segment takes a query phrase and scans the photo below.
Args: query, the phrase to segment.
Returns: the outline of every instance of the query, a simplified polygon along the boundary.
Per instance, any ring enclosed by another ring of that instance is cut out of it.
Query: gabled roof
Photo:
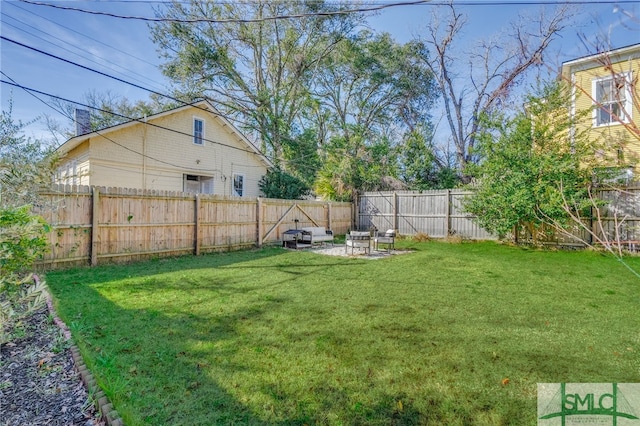
[[[261,152],[255,146],[252,142],[227,119],[207,100],[203,100],[191,104],[187,104],[146,117],[136,119],[73,137],[66,141],[56,149],[57,152],[63,154],[73,149],[93,137],[100,136],[108,136],[109,133],[120,130],[140,124],[154,126],[150,121],[183,111],[189,108],[195,108],[214,115],[217,120],[224,126],[229,128],[231,132],[237,136],[239,140],[245,143],[249,149],[254,153],[269,167],[274,167],[273,163]]]

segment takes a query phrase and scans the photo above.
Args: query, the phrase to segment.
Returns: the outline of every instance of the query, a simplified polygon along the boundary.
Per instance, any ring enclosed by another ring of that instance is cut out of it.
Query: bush
[[[23,207],[0,209],[0,291],[8,284],[20,285],[31,278],[31,270],[35,261],[43,256],[47,249],[47,240],[46,235],[50,228],[42,217],[30,213],[31,208],[28,204]]]
[[[300,179],[279,169],[268,170],[267,174],[262,177],[259,183],[259,187],[265,197],[269,198],[290,199],[302,199],[310,195],[310,188]]]

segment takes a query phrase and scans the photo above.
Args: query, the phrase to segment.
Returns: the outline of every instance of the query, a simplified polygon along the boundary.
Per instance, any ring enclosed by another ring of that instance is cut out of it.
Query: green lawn
[[[404,242],[415,253],[378,260],[340,258],[277,248],[48,273],[47,279],[62,318],[70,327],[86,361],[127,425],[301,424],[362,425],[419,424],[536,424],[536,391],[538,382],[640,382],[640,282],[617,261],[592,252],[545,252],[484,243],[445,244]],[[640,271],[640,258],[630,258],[628,262]]]

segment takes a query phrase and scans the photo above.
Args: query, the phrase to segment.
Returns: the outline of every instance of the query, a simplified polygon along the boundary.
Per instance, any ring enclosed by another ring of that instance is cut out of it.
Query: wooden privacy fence
[[[484,240],[497,238],[478,226],[474,220],[474,216],[464,212],[463,201],[466,197],[472,196],[473,192],[461,190],[440,190],[419,192],[366,192],[358,198],[357,209],[358,215],[357,224],[360,229],[369,229],[373,227],[379,230],[396,229],[403,235],[414,235],[421,233],[437,238],[457,235],[471,239]],[[535,229],[525,224],[517,228],[514,237],[518,242],[532,242],[564,246],[584,246],[588,244],[597,244],[598,240],[614,243],[619,240],[621,245],[634,246],[636,251],[640,245],[640,186],[635,185],[621,188],[601,188],[594,193],[595,199],[604,201],[605,205],[597,209],[593,209],[590,216],[582,218],[584,227],[577,224],[571,229],[572,236],[563,235],[544,227]]]
[[[300,200],[284,200],[257,198],[247,198],[131,189],[60,185],[42,193],[43,202],[34,211],[43,216],[52,227],[49,237],[50,249],[43,262],[48,265],[98,264],[102,262],[127,261],[153,257],[230,250],[279,242],[284,231],[297,227],[323,226],[333,230],[335,234],[345,234],[353,222],[353,208],[351,203],[335,203]]]
[[[402,235],[415,235],[419,233],[426,234],[431,237],[442,238],[453,235],[457,235],[472,239],[484,240],[496,238],[477,225],[473,220],[473,216],[464,212],[462,204],[464,198],[473,194],[469,191],[457,190],[434,190],[421,192],[411,191],[385,192],[367,192],[359,196],[357,204],[358,218],[358,228],[367,229],[374,227],[379,230],[396,229]]]

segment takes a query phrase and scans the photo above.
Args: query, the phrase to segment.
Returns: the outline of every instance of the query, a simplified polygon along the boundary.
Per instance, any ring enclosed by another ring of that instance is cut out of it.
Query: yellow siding
[[[78,146],[65,155],[60,159],[60,163],[58,167],[57,178],[57,183],[69,185],[88,185],[90,181],[90,157],[89,144],[85,143]]]
[[[70,151],[67,156],[70,160],[77,157],[81,146],[90,156],[90,179],[82,183],[88,185],[156,190],[183,191],[183,176],[187,174],[213,178],[213,189],[215,195],[232,195],[234,172],[245,175],[245,188],[243,196],[260,196],[258,182],[268,169],[264,163],[230,126],[213,114],[190,106],[165,115],[160,114],[149,119],[148,124],[134,123],[102,132]],[[204,145],[195,144],[193,140],[193,118],[204,120]]]
[[[637,82],[640,75],[640,44],[638,48],[619,58],[612,55],[611,58],[616,60],[609,69],[591,58],[581,63],[577,61],[563,68],[563,78],[573,84],[575,93],[574,104],[576,111],[593,111],[595,103],[595,94],[593,90],[593,81],[605,77],[611,76],[615,74],[631,72],[633,98],[631,115],[633,124],[613,123],[606,125],[596,126],[593,116],[590,114],[579,123],[578,130],[587,130],[591,141],[605,145],[601,153],[601,159],[609,165],[626,166],[634,166],[637,170],[640,165],[640,134],[629,130],[630,126],[640,127],[640,112],[638,103],[640,99]],[[619,160],[618,152],[619,148],[625,157]]]

